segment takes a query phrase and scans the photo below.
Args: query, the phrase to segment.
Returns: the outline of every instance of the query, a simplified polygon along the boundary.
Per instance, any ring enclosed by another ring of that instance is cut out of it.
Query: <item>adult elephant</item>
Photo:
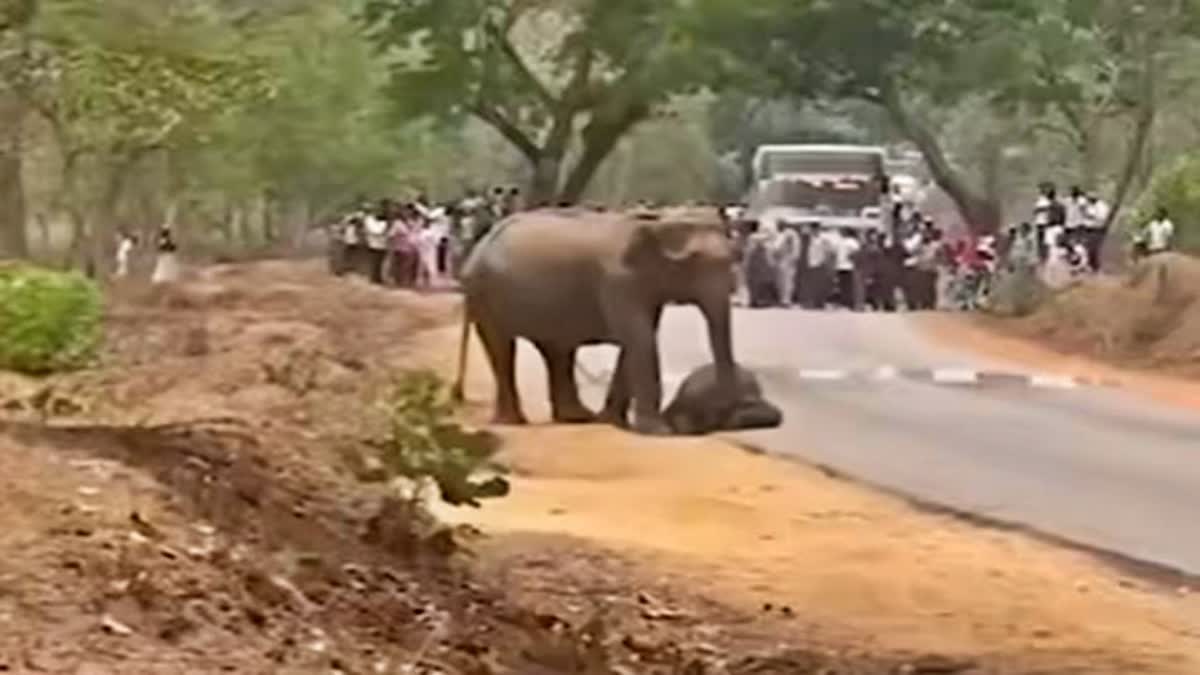
[[[730,320],[733,248],[717,215],[686,208],[656,215],[605,213],[577,209],[548,209],[520,213],[503,221],[479,243],[466,262],[461,280],[466,301],[455,396],[462,397],[469,329],[472,323],[485,347],[496,380],[495,423],[525,424],[515,380],[515,339],[526,338],[536,346],[547,366],[553,420],[562,423],[588,423],[596,416],[581,403],[573,373],[578,348],[588,345],[617,344],[621,349],[601,420],[625,426],[632,398],[634,429],[647,434],[667,434],[671,432],[660,411],[662,392],[657,330],[663,308],[669,304],[695,304],[706,317],[712,353],[724,391],[735,391]]]

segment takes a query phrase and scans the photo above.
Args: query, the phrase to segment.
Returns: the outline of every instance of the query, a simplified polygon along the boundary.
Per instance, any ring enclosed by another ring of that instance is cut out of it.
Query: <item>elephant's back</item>
[[[545,340],[565,344],[580,344],[611,339],[603,317],[599,295],[609,262],[618,254],[625,239],[620,223],[595,213],[585,215],[555,210],[527,212],[515,215],[497,224],[492,236],[480,242],[463,270],[463,284],[468,303],[479,316],[486,316],[507,332],[537,340]]]
[[[627,223],[622,219],[608,214],[572,209],[548,209],[519,213],[504,219],[477,246],[464,267],[464,277],[523,274],[527,273],[541,276],[547,274],[578,273],[581,269],[618,254],[623,245]]]

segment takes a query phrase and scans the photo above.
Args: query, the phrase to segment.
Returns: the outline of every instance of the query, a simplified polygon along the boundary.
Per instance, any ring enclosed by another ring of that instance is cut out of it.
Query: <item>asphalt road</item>
[[[823,464],[855,478],[932,503],[1032,528],[1073,542],[1195,574],[1200,568],[1200,415],[1162,406],[1115,389],[1069,382],[978,357],[925,338],[904,315],[801,312],[797,310],[738,310],[735,320],[735,352],[741,364],[759,372],[768,397],[786,412],[783,428],[733,435],[770,453]],[[703,321],[692,308],[674,308],[665,316],[660,341],[667,395],[691,368],[711,361]],[[596,405],[602,398],[602,377],[613,361],[613,349],[585,349],[580,364],[592,376],[580,378],[586,400]]]

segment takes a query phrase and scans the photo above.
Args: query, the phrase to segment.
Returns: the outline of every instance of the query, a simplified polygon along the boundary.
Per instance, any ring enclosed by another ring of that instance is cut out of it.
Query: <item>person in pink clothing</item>
[[[390,227],[389,236],[391,263],[391,272],[390,277],[393,284],[402,287],[411,287],[416,283],[417,260],[418,254],[414,232],[415,228],[416,214],[405,205],[394,210],[390,215]]]

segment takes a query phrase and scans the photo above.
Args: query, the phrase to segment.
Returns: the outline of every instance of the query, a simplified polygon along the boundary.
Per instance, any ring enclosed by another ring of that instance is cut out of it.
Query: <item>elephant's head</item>
[[[752,372],[740,367],[735,368],[736,384],[733,405],[717,409],[713,401],[720,399],[716,368],[710,364],[694,370],[680,385],[673,400],[664,412],[664,418],[675,433],[685,435],[729,431],[775,428],[782,424],[783,416],[781,410],[764,398],[757,378]]]
[[[643,289],[660,303],[694,304],[701,310],[708,325],[711,346],[720,381],[730,390],[734,389],[734,381],[731,327],[731,297],[735,287],[733,272],[735,252],[725,226],[716,213],[693,209],[667,210],[653,218],[641,216],[631,239],[626,261],[638,276]]]

